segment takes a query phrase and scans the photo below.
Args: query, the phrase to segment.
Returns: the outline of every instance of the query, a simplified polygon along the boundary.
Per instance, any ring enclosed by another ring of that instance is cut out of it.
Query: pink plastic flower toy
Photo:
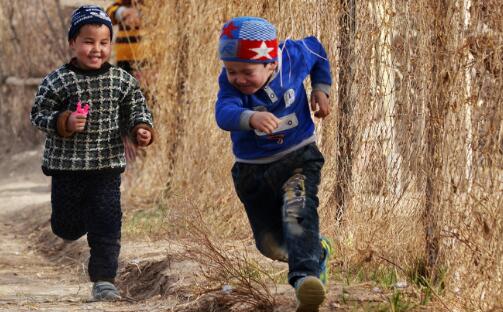
[[[89,104],[85,103],[84,109],[83,107],[82,109],[82,105],[81,101],[78,101],[75,113],[80,115],[87,116],[87,115],[89,111]]]

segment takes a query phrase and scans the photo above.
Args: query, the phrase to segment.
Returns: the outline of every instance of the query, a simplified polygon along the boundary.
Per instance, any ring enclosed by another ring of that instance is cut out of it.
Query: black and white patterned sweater
[[[43,172],[48,175],[52,175],[63,172],[121,172],[125,170],[126,162],[121,135],[127,133],[134,139],[136,130],[143,127],[152,131],[153,125],[152,115],[147,107],[145,98],[140,89],[137,80],[124,70],[106,63],[98,70],[83,70],[75,66],[71,62],[57,69],[45,77],[38,89],[30,116],[32,124],[46,133],[46,138],[42,166]],[[66,129],[66,122],[71,112],[75,111],[78,101],[88,103],[90,107],[84,132],[69,133]]]

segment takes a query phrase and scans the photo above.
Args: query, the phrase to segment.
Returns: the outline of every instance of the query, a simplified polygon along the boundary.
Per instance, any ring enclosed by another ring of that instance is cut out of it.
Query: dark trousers
[[[255,164],[235,163],[232,169],[232,174],[236,191],[245,208],[254,236],[257,248],[264,255],[274,260],[288,261],[289,267],[288,281],[292,286],[298,278],[310,275],[319,277],[321,251],[319,229],[319,220],[317,210],[319,203],[317,195],[321,169],[324,163],[324,159],[317,146],[313,143],[291,153],[279,160],[269,164]]]
[[[103,280],[113,282],[117,271],[120,248],[121,223],[122,215],[120,200],[120,189],[121,179],[120,174],[80,174],[70,173],[68,174],[59,174],[52,177],[52,185],[51,200],[52,204],[51,225],[53,233],[66,240],[76,240],[86,234],[90,251],[90,256],[88,268],[88,273],[92,282]]]

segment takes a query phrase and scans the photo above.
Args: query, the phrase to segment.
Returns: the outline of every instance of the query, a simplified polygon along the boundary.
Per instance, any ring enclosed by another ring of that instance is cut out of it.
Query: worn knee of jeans
[[[306,177],[300,173],[296,173],[284,183],[283,188],[284,193],[283,198],[283,211],[285,224],[288,232],[292,235],[298,236],[302,235],[303,231],[302,223],[304,219],[303,215],[304,213],[306,202],[305,181]]]
[[[256,239],[256,245],[258,250],[265,256],[271,259],[281,261],[288,261],[288,253],[285,247],[280,245],[280,243],[274,238],[272,234],[268,233],[263,233],[260,237]]]

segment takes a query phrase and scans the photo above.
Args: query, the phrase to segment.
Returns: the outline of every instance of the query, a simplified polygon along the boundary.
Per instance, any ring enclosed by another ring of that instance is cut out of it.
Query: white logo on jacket
[[[294,89],[289,89],[285,92],[284,97],[285,107],[289,107],[295,100],[295,93]]]

